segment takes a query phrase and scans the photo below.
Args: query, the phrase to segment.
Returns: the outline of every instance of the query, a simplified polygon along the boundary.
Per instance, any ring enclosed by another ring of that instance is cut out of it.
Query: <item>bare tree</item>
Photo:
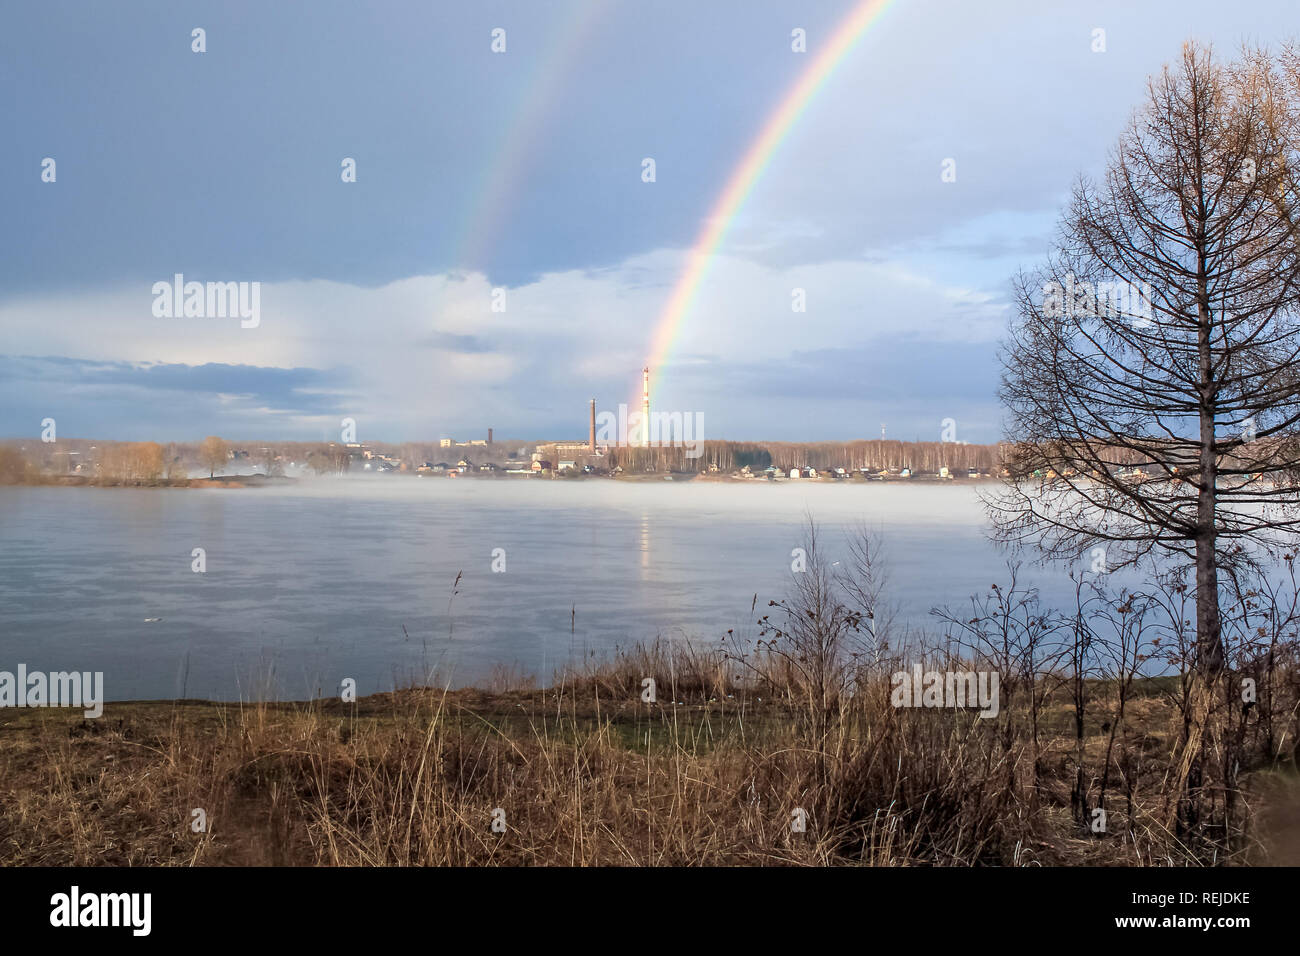
[[[284,475],[283,456],[276,446],[262,446],[258,449],[257,464],[265,475],[272,477],[278,477]]]
[[[1168,68],[1150,83],[1150,101],[1127,128],[1100,186],[1082,180],[1061,226],[1061,242],[1048,265],[1018,282],[1019,316],[1004,351],[1003,398],[1010,412],[1013,476],[989,503],[997,530],[1005,542],[1036,542],[1053,558],[1079,558],[1101,540],[1111,569],[1153,554],[1184,556],[1196,566],[1199,664],[1209,672],[1222,666],[1217,573],[1251,559],[1250,543],[1273,540],[1300,524],[1293,474],[1300,462],[1294,427],[1300,419],[1299,326],[1300,268],[1285,145],[1262,120],[1260,97],[1247,85],[1229,83],[1208,52],[1188,45],[1178,70]],[[1125,463],[1147,466],[1145,473],[1123,473]]]
[[[769,610],[758,619],[759,635],[754,656],[728,652],[725,659],[744,668],[789,698],[798,719],[814,740],[817,765],[825,780],[830,750],[845,743],[835,732],[842,729],[853,696],[868,685],[867,677],[880,673],[893,636],[895,610],[888,596],[879,537],[862,527],[849,532],[846,557],[832,562],[823,548],[819,528],[809,515],[801,546],[792,552],[790,589],[785,599],[768,601]]]
[[[1017,281],[1018,316],[1004,350],[1001,396],[1009,411],[1012,476],[988,503],[996,531],[1005,543],[1036,543],[1050,559],[1077,559],[1101,541],[1111,569],[1150,557],[1182,559],[1195,566],[1196,634],[1194,664],[1204,686],[1225,667],[1219,606],[1219,571],[1231,574],[1257,560],[1260,545],[1279,543],[1297,530],[1300,400],[1300,322],[1300,245],[1295,224],[1295,145],[1277,119],[1274,89],[1258,69],[1223,70],[1208,50],[1188,44],[1179,63],[1150,80],[1148,101],[1129,123],[1099,184],[1081,179],[1061,223],[1059,244],[1045,266]],[[1200,744],[1205,714],[1194,717],[1185,755],[1189,760]]]
[[[1023,690],[1026,699],[1035,795],[1042,776],[1041,720],[1047,695],[1056,682],[1044,678],[1054,671],[1067,646],[1059,639],[1065,623],[1059,615],[1043,607],[1036,588],[1019,584],[1020,566],[1014,562],[1008,564],[1009,582],[1005,588],[994,583],[986,593],[971,596],[969,609],[958,613],[945,607],[930,611],[944,624],[946,642],[962,653],[998,671],[1001,711],[998,718],[1007,771],[1006,794],[1009,798],[1017,789],[1015,761],[1010,758],[1020,736],[1015,708]]]
[[[229,457],[229,452],[227,444],[224,440],[216,436],[208,436],[201,444],[199,450],[199,460],[201,465],[210,469],[210,478],[214,476],[216,470],[224,466]]]
[[[169,479],[185,479],[188,474],[181,449],[174,443],[169,443],[165,452],[165,477]]]
[[[151,480],[155,480],[162,476],[165,466],[163,447],[155,442],[132,443],[129,447],[129,451],[131,466],[131,473],[130,477]]]

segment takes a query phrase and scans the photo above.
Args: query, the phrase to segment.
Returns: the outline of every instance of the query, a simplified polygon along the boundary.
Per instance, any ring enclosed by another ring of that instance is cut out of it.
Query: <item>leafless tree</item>
[[[1050,559],[1077,559],[1100,541],[1111,569],[1154,556],[1195,565],[1196,637],[1193,663],[1203,686],[1209,686],[1225,665],[1219,605],[1220,569],[1231,575],[1255,561],[1262,546],[1283,542],[1297,530],[1300,400],[1300,238],[1296,226],[1295,144],[1277,118],[1277,87],[1259,67],[1222,68],[1207,49],[1188,44],[1179,63],[1150,80],[1148,102],[1131,120],[1100,183],[1081,179],[1060,225],[1059,244],[1044,267],[1017,280],[1018,315],[1004,349],[1001,396],[1009,411],[1012,476],[988,503],[997,533],[1005,543],[1036,543]],[[1204,713],[1194,717],[1185,757],[1199,750]],[[1144,473],[1124,472],[1135,460]]]
[[[216,470],[223,469],[229,457],[229,451],[226,441],[216,436],[209,436],[204,439],[199,448],[199,461],[203,467],[208,467],[210,472],[210,478],[214,476]]]
[[[768,602],[775,610],[759,618],[760,636],[769,653],[783,662],[792,679],[789,684],[802,699],[803,709],[800,713],[810,719],[815,739],[824,742],[852,687],[858,662],[866,649],[863,640],[864,612],[842,593],[842,582],[820,547],[818,528],[810,517],[798,557],[792,569],[791,590],[787,598]]]
[[[970,608],[958,612],[945,607],[933,609],[931,613],[944,625],[945,640],[960,655],[998,671],[1001,712],[998,718],[1004,754],[1007,758],[1007,796],[1017,789],[1015,761],[1010,758],[1019,736],[1015,707],[1023,693],[1027,711],[1035,792],[1042,774],[1041,753],[1041,720],[1047,695],[1056,682],[1049,678],[1067,649],[1060,636],[1067,625],[1060,615],[1042,606],[1037,588],[1019,583],[1020,566],[1014,562],[1008,564],[1009,583],[1004,587],[994,583],[986,593],[970,596]]]
[[[1207,52],[1188,46],[1180,67],[1152,80],[1150,102],[1123,137],[1101,186],[1082,181],[1062,225],[1060,246],[1048,266],[1018,283],[1020,314],[1004,353],[1003,397],[1009,407],[1015,475],[989,504],[1003,540],[1043,544],[1051,557],[1077,558],[1101,540],[1111,569],[1159,551],[1188,557],[1197,568],[1198,647],[1207,668],[1222,663],[1217,601],[1219,569],[1250,559],[1249,543],[1272,539],[1300,524],[1293,473],[1300,461],[1294,430],[1300,418],[1299,329],[1300,267],[1285,144],[1261,120],[1263,108],[1248,86],[1230,85]],[[1149,291],[1117,306],[1103,282]],[[1150,468],[1146,475],[1121,474],[1121,464],[1137,457]],[[1062,310],[1059,290],[1075,290]]]

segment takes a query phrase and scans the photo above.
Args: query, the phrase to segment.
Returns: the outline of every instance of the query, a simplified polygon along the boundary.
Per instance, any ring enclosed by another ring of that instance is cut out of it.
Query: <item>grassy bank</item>
[[[831,864],[1158,865],[1193,861],[1186,847],[1160,824],[1162,807],[1140,780],[1129,779],[1110,804],[1111,823],[1103,835],[1079,826],[1071,807],[1076,755],[1065,701],[1046,701],[1036,762],[1022,745],[1007,747],[1007,720],[983,720],[972,711],[891,707],[887,679],[865,683],[829,724],[813,719],[804,700],[759,681],[733,682],[723,655],[685,655],[658,649],[621,659],[546,690],[503,686],[490,691],[417,688],[358,700],[244,705],[189,701],[110,703],[98,721],[57,710],[0,710],[0,863],[7,865],[409,865],[820,865]],[[1133,695],[1122,734],[1126,775],[1157,779],[1167,768],[1178,721],[1156,682]],[[1274,772],[1244,777],[1243,792],[1266,795],[1279,852],[1295,854],[1294,791]],[[1086,729],[1086,761],[1099,766],[1119,752],[1103,706]],[[1242,849],[1217,863],[1269,862],[1253,828]],[[659,674],[656,703],[640,700],[641,674]],[[806,812],[806,832],[791,829],[796,808]],[[504,810],[505,833],[492,831],[493,810]],[[206,814],[207,829],[195,833],[196,808]]]

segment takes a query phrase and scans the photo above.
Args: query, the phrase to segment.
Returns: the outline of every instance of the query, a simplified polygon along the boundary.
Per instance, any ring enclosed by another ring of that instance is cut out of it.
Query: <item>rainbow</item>
[[[862,35],[895,0],[861,0],[835,28],[830,41],[815,57],[772,113],[733,171],[689,253],[686,267],[679,277],[655,325],[647,364],[655,372],[663,367],[717,250],[729,228],[778,148],[812,99]]]
[[[451,250],[453,265],[486,271],[485,257],[498,239],[518,191],[526,181],[525,168],[536,155],[546,128],[545,124],[569,84],[574,66],[581,62],[580,54],[607,15],[608,5],[584,0],[570,5],[570,15],[554,32],[553,41],[545,46],[526,82],[515,84],[522,96],[506,114],[513,118],[499,123],[501,134],[490,153],[495,159],[481,169],[476,185],[467,191],[474,200],[467,204]]]

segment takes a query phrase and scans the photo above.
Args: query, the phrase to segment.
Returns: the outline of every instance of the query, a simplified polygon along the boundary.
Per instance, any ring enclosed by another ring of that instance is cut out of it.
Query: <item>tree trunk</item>
[[[1210,337],[1212,330],[1203,255],[1198,258],[1198,347],[1200,374],[1198,507],[1196,545],[1196,600],[1197,636],[1190,706],[1191,716],[1173,792],[1175,812],[1185,831],[1195,828],[1198,815],[1196,791],[1201,784],[1204,735],[1213,700],[1213,686],[1224,665],[1218,590],[1216,507],[1217,503],[1217,466],[1215,440],[1217,394]]]
[[[1217,675],[1224,663],[1217,577],[1217,535],[1216,520],[1217,488],[1216,427],[1218,392],[1211,341],[1212,325],[1204,254],[1198,256],[1198,344],[1200,397],[1199,420],[1199,483],[1196,548],[1197,670],[1209,683]]]
[[[1197,671],[1208,681],[1212,681],[1224,667],[1224,662],[1218,594],[1217,562],[1215,552],[1215,537],[1212,531],[1197,541],[1196,567],[1197,651]],[[1201,507],[1203,512],[1206,506],[1203,501]],[[1214,504],[1209,504],[1212,513]]]

